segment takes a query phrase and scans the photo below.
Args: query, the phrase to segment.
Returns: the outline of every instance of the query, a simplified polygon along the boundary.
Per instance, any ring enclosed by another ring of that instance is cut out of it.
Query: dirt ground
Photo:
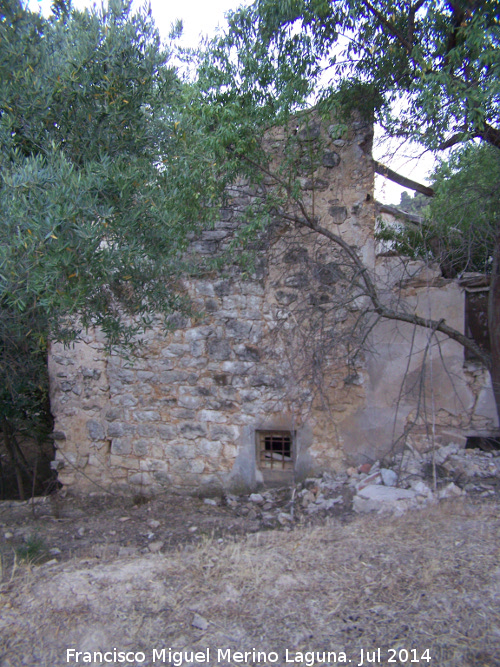
[[[359,664],[500,667],[500,503],[497,494],[486,498],[460,498],[399,516],[370,514],[357,517],[346,511],[308,517],[297,512],[293,522],[271,529],[242,511],[242,504],[207,504],[203,499],[164,495],[148,502],[112,497],[49,499],[34,506],[10,502],[0,504],[0,527],[3,573],[0,589],[0,667],[56,667],[69,664],[111,665],[288,665]],[[289,512],[290,492],[285,490],[276,502]]]

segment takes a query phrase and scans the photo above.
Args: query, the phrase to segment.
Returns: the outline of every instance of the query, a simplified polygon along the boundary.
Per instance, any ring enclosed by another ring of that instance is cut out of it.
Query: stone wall
[[[141,337],[133,359],[117,352],[105,354],[101,332],[89,332],[71,348],[54,345],[50,354],[51,399],[58,448],[55,463],[61,483],[74,491],[96,491],[109,488],[146,493],[167,489],[252,488],[264,479],[256,460],[256,431],[286,430],[294,433],[294,472],[281,480],[299,478],[324,470],[338,471],[353,462],[373,460],[388,451],[409,421],[422,419],[424,412],[414,413],[419,402],[410,380],[430,358],[425,352],[426,331],[414,336],[407,326],[380,324],[372,330],[368,319],[363,328],[360,315],[366,304],[351,267],[333,245],[301,227],[277,221],[261,239],[253,274],[246,276],[238,266],[228,266],[225,274],[184,279],[183,288],[198,312],[198,317],[175,316],[174,329],[167,333],[160,324]],[[300,160],[320,149],[312,178],[305,173],[301,183],[305,202],[317,220],[357,248],[366,266],[386,282],[388,299],[399,268],[376,259],[373,235],[375,219],[370,125],[358,120],[346,131],[336,124],[313,124],[297,131]],[[435,412],[441,414],[441,425],[456,430],[458,417],[468,411],[470,426],[475,418],[491,424],[491,405],[486,401],[482,416],[474,415],[481,379],[464,376],[461,352],[453,343],[443,343],[447,370],[440,370],[439,397],[433,396]],[[253,193],[241,188],[233,193],[231,206],[223,210],[215,227],[192,239],[189,253],[198,258],[226,250],[240,224],[239,214]],[[403,296],[410,308],[425,308],[431,289],[434,310],[449,302],[450,323],[460,326],[460,292],[457,286],[429,288],[429,279],[419,288],[408,286]],[[289,138],[276,130],[269,140],[277,156]],[[456,400],[450,397],[448,361],[459,388]],[[408,364],[412,335],[415,345]],[[362,352],[352,355],[357,344]]]

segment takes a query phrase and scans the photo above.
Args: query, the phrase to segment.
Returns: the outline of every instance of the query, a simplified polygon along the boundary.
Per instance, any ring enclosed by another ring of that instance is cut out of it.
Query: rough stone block
[[[140,461],[140,470],[146,472],[154,471],[168,472],[168,464],[165,460],[149,458],[144,460]]]
[[[207,434],[207,429],[205,425],[201,423],[185,423],[180,426],[180,433],[186,438],[192,440],[201,437],[205,437]]]
[[[204,457],[206,456],[212,459],[219,457],[222,449],[222,444],[219,442],[207,440],[201,440],[198,444],[200,451]]]
[[[122,409],[118,408],[111,408],[106,411],[105,416],[105,420],[110,422],[112,421],[119,420],[123,419],[124,415],[124,411]]]
[[[232,295],[230,296],[224,296],[222,299],[222,305],[223,309],[229,310],[238,309],[245,309],[247,304],[246,297],[242,295]]]
[[[185,395],[181,395],[178,399],[178,405],[182,407],[192,409],[196,409],[203,405],[203,400],[196,396]]]
[[[210,436],[213,440],[217,440],[223,442],[232,441],[236,440],[239,436],[239,430],[237,427],[230,425],[221,425],[214,423],[210,423]]]
[[[249,369],[255,365],[249,362],[243,361],[226,361],[221,364],[221,370],[226,373],[229,373],[233,375],[246,375]]]
[[[205,421],[209,423],[226,423],[228,418],[226,414],[213,410],[200,410],[198,414],[200,420]]]
[[[215,296],[214,286],[213,283],[204,281],[198,281],[194,286],[194,291],[199,295],[204,296],[211,297]]]
[[[282,388],[285,384],[285,378],[281,376],[275,375],[268,373],[257,373],[249,376],[249,385],[253,387],[258,387],[260,386],[274,388]]]
[[[137,410],[133,413],[135,418],[139,421],[160,421],[161,418],[159,413],[153,410]]]
[[[125,435],[125,424],[120,422],[113,422],[108,425],[108,437],[113,438],[117,438],[121,437]]]
[[[196,340],[191,342],[190,347],[190,354],[194,357],[199,357],[205,353],[205,342],[202,340]]]
[[[231,459],[232,459],[236,458],[238,451],[238,447],[232,444],[225,444],[224,447],[223,452],[225,457]]]
[[[245,389],[247,390],[242,390],[240,393],[241,398],[243,402],[252,402],[257,400],[261,397],[261,393],[259,390],[255,389]]]
[[[172,384],[182,382],[187,380],[189,376],[189,373],[185,371],[165,371],[160,374],[160,379],[162,383],[168,384]]]
[[[157,375],[154,372],[141,370],[137,372],[137,379],[142,381],[146,381],[156,379]]]
[[[99,422],[95,420],[88,420],[86,425],[87,427],[88,434],[91,440],[103,440],[106,436],[104,426]]]
[[[177,430],[175,426],[168,424],[162,424],[158,426],[158,435],[161,439],[166,440],[170,440],[174,438],[177,434]]]
[[[344,206],[331,206],[328,211],[332,219],[333,223],[338,224],[342,224],[347,218],[347,208]]]
[[[186,472],[197,474],[202,474],[205,469],[205,462],[198,458],[188,459],[184,460],[184,463]]]
[[[228,341],[224,339],[220,340],[216,339],[213,339],[208,341],[207,348],[208,354],[211,359],[219,361],[225,360],[230,358],[231,354],[231,347]]]
[[[214,333],[213,327],[209,326],[201,326],[190,329],[185,332],[185,342],[189,343],[194,341],[206,339]]]
[[[331,168],[335,167],[339,165],[341,161],[339,154],[334,151],[324,151],[322,158],[322,164],[324,167]]]
[[[133,427],[133,429],[129,434],[137,433],[137,435],[142,437],[153,438],[158,435],[158,428],[156,425],[148,423],[141,423],[137,427]]]
[[[195,447],[191,444],[179,444],[171,446],[169,450],[176,459],[192,459],[197,455],[197,451]]]
[[[118,380],[125,384],[132,384],[135,380],[135,375],[134,371],[127,369],[121,368],[117,370],[115,375]]]
[[[128,477],[128,483],[138,486],[150,486],[154,483],[154,479],[152,475],[148,473],[144,472],[140,472],[138,473],[134,473]]]
[[[176,343],[171,343],[168,347],[161,352],[162,356],[167,357],[180,357],[189,352],[189,345]]]
[[[237,338],[245,338],[249,336],[252,329],[253,323],[249,321],[237,319],[232,319],[227,322],[226,328],[228,337]]]
[[[244,361],[251,361],[255,362],[260,360],[261,355],[260,350],[255,346],[242,344],[235,346],[234,350],[238,358]]]
[[[110,402],[114,405],[118,405],[124,407],[133,407],[137,405],[139,401],[134,395],[130,394],[120,394],[112,397]]]
[[[131,438],[113,438],[111,446],[111,453],[115,455],[122,456],[126,456],[130,454],[132,450],[132,442]]]
[[[265,291],[261,284],[254,282],[249,281],[241,283],[240,287],[242,295],[252,295],[260,297],[264,297]]]
[[[278,290],[275,295],[278,303],[283,306],[288,306],[292,303],[297,300],[298,296],[297,292],[289,292],[282,290]]]
[[[133,450],[135,455],[140,456],[146,456],[149,452],[149,441],[147,440],[142,439],[134,441],[133,446]]]
[[[214,284],[214,291],[217,296],[221,297],[228,296],[232,291],[232,281],[222,281]]]
[[[83,377],[92,380],[99,380],[101,373],[99,370],[86,367],[81,367],[81,372]]]

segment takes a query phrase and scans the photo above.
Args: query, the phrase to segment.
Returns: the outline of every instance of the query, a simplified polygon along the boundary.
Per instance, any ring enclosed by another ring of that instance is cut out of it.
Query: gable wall
[[[264,238],[254,274],[249,278],[232,266],[226,275],[184,280],[184,288],[201,314],[197,320],[178,317],[177,328],[166,336],[160,325],[143,336],[135,360],[113,353],[106,356],[100,332],[90,332],[70,350],[54,344],[50,357],[51,397],[58,451],[55,463],[61,482],[74,491],[99,491],[99,487],[148,492],[169,488],[192,490],[202,488],[252,488],[262,480],[255,461],[255,430],[286,429],[296,433],[296,479],[323,470],[339,470],[351,463],[375,458],[392,443],[394,422],[401,431],[415,407],[415,396],[398,405],[395,390],[407,371],[409,330],[380,325],[369,336],[380,354],[362,354],[354,366],[346,364],[347,352],[342,332],[352,331],[360,309],[364,307],[363,297],[341,301],[349,289],[349,274],[335,248],[300,228],[276,225],[273,234]],[[358,248],[366,266],[375,271],[373,172],[371,156],[371,126],[356,120],[346,134],[334,124],[316,130],[328,141],[313,179],[305,176],[302,183],[306,200],[321,223]],[[191,253],[211,255],[228,245],[239,223],[233,209],[227,208],[214,228],[192,241]],[[460,380],[469,410],[476,400],[462,373]],[[421,342],[411,370],[417,370],[423,359]],[[277,132],[271,138],[276,151],[286,137]],[[310,153],[314,136],[304,133],[304,146]],[[310,379],[319,372],[316,362],[321,354],[321,381],[314,383]],[[232,197],[236,207],[245,205],[245,194]],[[460,353],[454,348],[451,354],[455,363]]]

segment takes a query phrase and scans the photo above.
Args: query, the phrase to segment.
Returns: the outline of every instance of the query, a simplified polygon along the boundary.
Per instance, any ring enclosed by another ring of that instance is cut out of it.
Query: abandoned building
[[[154,493],[163,489],[192,491],[226,489],[252,489],[260,484],[287,483],[323,471],[337,472],[348,466],[382,458],[403,445],[427,449],[430,443],[464,443],[468,436],[487,434],[498,426],[489,373],[473,359],[466,359],[461,345],[424,327],[375,317],[361,284],[359,270],[330,239],[298,224],[279,218],[261,238],[255,264],[249,276],[239,266],[229,266],[224,274],[207,273],[204,277],[185,277],[183,287],[199,313],[196,317],[176,316],[175,326],[168,334],[160,324],[143,335],[134,359],[115,352],[106,355],[100,331],[89,331],[71,348],[53,344],[49,360],[52,411],[55,419],[56,467],[60,482],[70,490],[81,492],[109,489],[130,492]],[[392,255],[379,246],[374,235],[378,211],[373,197],[374,169],[371,153],[372,126],[359,119],[346,128],[336,124],[315,124],[295,131],[298,155],[314,154],[316,163],[306,162],[301,183],[304,201],[317,221],[355,250],[384,300],[397,302],[397,308],[428,318],[444,318],[451,327],[464,331],[466,290],[458,281],[444,280],[438,268]],[[190,253],[199,258],[226,250],[240,224],[238,214],[253,193],[235,192],[227,209],[221,210],[219,222],[191,242]],[[288,137],[284,129],[273,132],[270,143],[277,156]]]

